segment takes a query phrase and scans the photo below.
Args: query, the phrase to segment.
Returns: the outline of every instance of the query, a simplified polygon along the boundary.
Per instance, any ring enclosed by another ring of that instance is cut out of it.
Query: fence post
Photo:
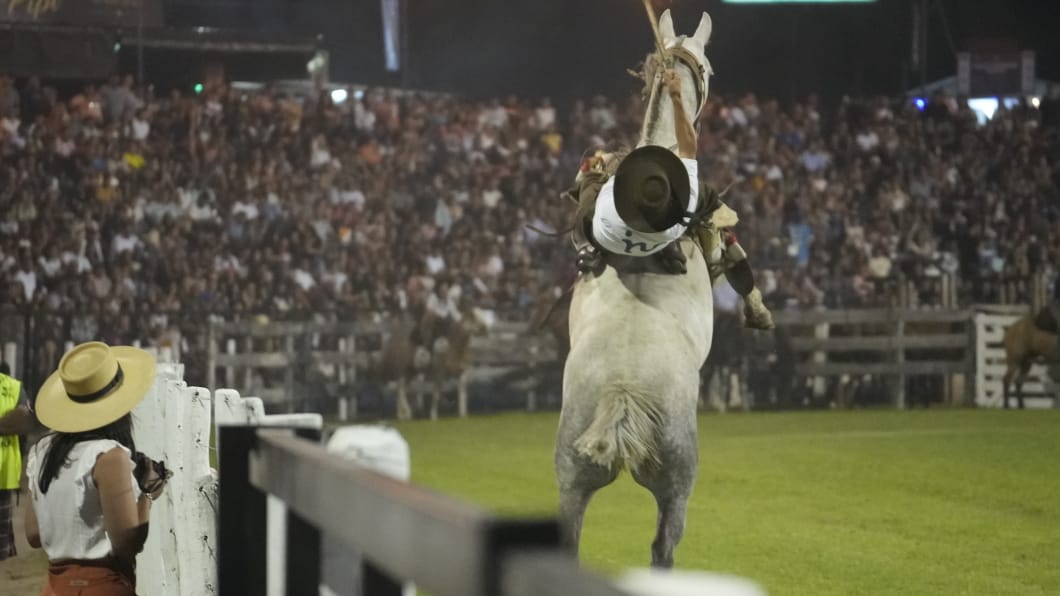
[[[820,376],[814,376],[812,379],[812,395],[815,400],[820,396],[824,395],[826,387],[826,377]],[[830,332],[830,323],[824,322],[816,325],[814,329],[814,339],[828,339]],[[817,363],[826,363],[828,360],[828,352],[824,351],[814,351],[812,358],[812,362]]]
[[[344,395],[343,399],[347,404],[347,411],[350,418],[357,418],[358,404],[357,392],[358,384],[358,360],[356,326],[353,326],[347,339],[349,373],[345,387],[348,388],[349,393]]]
[[[967,322],[968,344],[965,354],[965,374],[964,393],[962,406],[970,405],[975,403],[975,396],[979,382],[977,374],[977,364],[979,357],[978,351],[980,343],[978,339],[979,329],[978,321],[979,317],[974,311],[969,311],[969,318]]]
[[[539,355],[539,347],[535,341],[531,338],[529,372],[528,376],[530,381],[528,390],[526,408],[528,412],[534,412],[537,408],[537,400],[536,389],[538,384],[537,371],[537,366]]]
[[[267,528],[266,495],[252,486],[249,480],[249,455],[257,443],[257,426],[220,426],[218,430],[219,495],[218,578],[218,596],[235,596],[243,594],[256,594],[263,595],[267,593]]]
[[[290,596],[318,596],[321,576],[321,533],[319,529],[304,520],[290,508],[287,508],[287,525],[286,572],[285,577],[286,586],[285,595]],[[321,430],[317,428],[298,428],[294,430],[296,436],[319,444],[321,440]],[[376,592],[363,592],[366,596]]]
[[[215,338],[215,323],[210,316],[207,331],[207,388],[212,396],[216,390],[216,360],[217,350]]]
[[[896,333],[896,346],[895,359],[900,371],[897,378],[896,405],[897,409],[905,409],[906,405],[906,376],[903,371],[903,366],[905,362],[904,341],[905,321],[900,310],[899,312]]]
[[[249,364],[243,367],[243,386],[239,389],[245,392],[250,392],[252,387],[253,368]],[[254,341],[253,336],[249,334],[244,339],[244,353],[249,354],[254,354]]]
[[[343,357],[336,367],[338,384],[340,391],[337,400],[337,416],[340,421],[348,421],[348,410],[347,395],[343,392],[350,386],[350,377],[349,372],[350,368],[352,348],[349,346],[350,339],[344,336],[339,338],[337,342],[338,353]]]
[[[296,365],[295,341],[293,333],[284,336],[285,344],[285,350],[287,361],[287,367],[285,371],[284,382],[285,400],[287,404],[288,413],[293,413],[295,410],[293,385],[294,387],[294,368]]]
[[[225,379],[227,387],[231,387],[235,386],[235,378],[234,380],[235,368],[230,364],[225,367]],[[225,352],[229,355],[235,355],[237,352],[236,340],[231,338],[225,340],[226,348]]]

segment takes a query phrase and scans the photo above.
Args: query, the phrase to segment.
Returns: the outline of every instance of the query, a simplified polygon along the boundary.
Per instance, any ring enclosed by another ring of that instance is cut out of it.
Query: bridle
[[[666,49],[670,54],[690,68],[695,73],[700,74],[696,80],[696,84],[699,100],[699,106],[693,119],[697,124],[707,102],[707,78],[709,75],[707,64],[699,59],[695,54],[684,47],[683,42],[685,38],[676,39],[673,46]]]

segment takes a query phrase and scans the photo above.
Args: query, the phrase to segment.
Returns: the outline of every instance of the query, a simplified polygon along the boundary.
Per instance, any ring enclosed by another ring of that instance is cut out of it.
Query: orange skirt
[[[41,596],[136,596],[134,581],[125,574],[110,566],[105,562],[87,561],[83,562],[71,562],[53,563],[49,566],[48,579]]]

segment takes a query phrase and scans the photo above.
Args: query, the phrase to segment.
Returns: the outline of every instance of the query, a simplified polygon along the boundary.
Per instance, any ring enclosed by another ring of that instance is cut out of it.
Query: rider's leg
[[[668,272],[674,274],[683,274],[687,273],[687,258],[680,245],[680,239],[669,244],[656,254],[662,267]]]
[[[712,282],[718,275],[723,274],[734,290],[744,298],[745,325],[750,328],[759,329],[771,329],[775,326],[770,312],[764,304],[761,293],[755,285],[753,272],[744,250],[730,230],[723,230],[720,234],[711,224],[700,224],[695,229],[695,237],[704,253],[711,271]]]
[[[594,245],[591,239],[591,229],[596,200],[606,178],[603,172],[591,170],[582,172],[579,177],[577,189],[578,197],[578,206],[572,231],[572,238],[577,254],[577,268],[583,272],[597,272],[603,263],[602,255],[600,249]]]
[[[732,286],[744,299],[744,305],[745,325],[750,328],[765,330],[771,329],[775,326],[771,312],[765,305],[760,290],[755,286],[753,274],[747,255],[733,233],[730,231],[724,235],[726,269],[726,277]]]

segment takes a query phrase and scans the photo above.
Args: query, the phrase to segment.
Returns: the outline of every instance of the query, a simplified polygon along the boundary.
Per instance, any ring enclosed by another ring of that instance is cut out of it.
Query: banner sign
[[[978,97],[987,97],[1017,95],[1031,95],[1035,92],[1036,73],[1034,52],[1010,51],[983,51],[963,52],[958,54],[958,66],[957,81],[958,93]]]
[[[146,27],[158,27],[162,25],[162,9],[161,0],[0,0],[0,22],[17,22],[39,24],[86,26],[136,26],[141,23]]]

